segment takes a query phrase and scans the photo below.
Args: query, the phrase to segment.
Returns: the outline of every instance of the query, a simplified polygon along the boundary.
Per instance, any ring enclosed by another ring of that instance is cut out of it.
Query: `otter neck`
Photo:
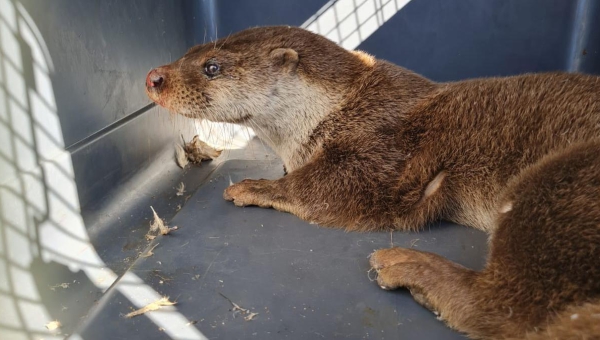
[[[394,115],[405,118],[415,106],[438,86],[424,77],[392,64],[385,62],[368,69],[348,80],[332,79],[322,87],[309,80],[297,79],[293,82],[287,81],[276,87],[276,92],[263,110],[263,114],[257,115],[244,124],[254,129],[258,137],[272,148],[282,160],[287,170],[292,171],[302,166],[312,155],[324,138],[329,135],[339,122],[343,122],[347,111],[343,107],[366,107],[383,109],[388,115]],[[313,135],[318,126],[319,130],[319,138]],[[393,100],[388,97],[390,92],[395,94]]]
[[[326,92],[315,85],[309,86],[301,80],[294,86],[277,86],[277,94],[269,101],[269,105],[263,110],[263,114],[254,117],[244,125],[253,128],[258,137],[272,148],[282,160],[287,170],[292,171],[303,165],[313,154],[315,146],[309,143],[311,135],[316,128],[339,104],[342,96]]]

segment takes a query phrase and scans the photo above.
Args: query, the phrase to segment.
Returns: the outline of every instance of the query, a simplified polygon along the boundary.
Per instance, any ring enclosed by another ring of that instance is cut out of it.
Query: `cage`
[[[248,339],[316,339],[348,338],[463,339],[415,302],[407,291],[385,292],[369,280],[367,255],[375,249],[395,245],[435,252],[476,270],[485,264],[487,236],[483,232],[439,221],[418,232],[352,233],[310,225],[291,215],[263,209],[237,208],[220,198],[225,187],[244,178],[276,178],[283,175],[282,162],[246,128],[195,121],[171,114],[151,103],[144,91],[145,74],[152,68],[176,60],[191,46],[220,38],[248,27],[263,25],[297,25],[326,36],[348,49],[360,49],[441,82],[470,78],[559,70],[574,72],[599,73],[598,3],[594,1],[530,0],[334,0],[274,1],[210,0],[178,1],[0,0],[0,339],[120,339]],[[174,159],[174,145],[195,135],[225,150],[218,159],[180,170]],[[154,210],[168,225],[179,227],[166,237],[146,238]],[[177,303],[132,319],[125,315],[165,296]]]

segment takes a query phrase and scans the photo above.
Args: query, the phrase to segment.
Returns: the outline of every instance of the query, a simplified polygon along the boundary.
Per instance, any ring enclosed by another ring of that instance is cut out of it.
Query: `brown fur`
[[[270,27],[249,29],[216,42],[192,48],[182,59],[151,72],[164,78],[162,86],[146,88],[154,101],[187,116],[248,125],[281,156],[289,174],[277,180],[246,180],[228,187],[223,196],[240,206],[255,205],[291,212],[310,222],[352,230],[417,229],[436,219],[446,219],[490,232],[490,254],[486,268],[480,272],[471,271],[434,254],[399,248],[379,250],[371,256],[371,265],[378,270],[378,284],[387,289],[407,287],[421,304],[438,312],[448,325],[474,338],[547,337],[592,339],[600,337],[595,317],[600,306],[600,89],[599,77],[555,72],[437,84],[405,69],[359,52],[349,52],[320,36],[294,27]],[[221,67],[218,77],[207,77],[203,70],[207,61],[217,61]],[[568,313],[581,315],[581,319],[569,320]]]
[[[596,340],[600,338],[600,305],[600,301],[596,301],[595,303],[591,303],[580,306],[572,307],[557,315],[553,322],[543,329],[535,331],[528,332],[525,337],[526,340],[556,340],[571,339]]]

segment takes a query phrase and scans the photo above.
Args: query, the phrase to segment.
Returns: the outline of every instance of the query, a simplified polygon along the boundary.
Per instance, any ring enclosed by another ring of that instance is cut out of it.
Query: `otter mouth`
[[[240,124],[244,123],[248,121],[252,118],[252,115],[250,114],[248,114],[242,117],[226,121],[224,122],[236,124]]]
[[[161,100],[160,91],[157,89],[150,87],[146,86],[145,90],[147,97],[157,104],[161,106],[164,106],[164,100]]]
[[[206,114],[206,112],[189,110],[185,106],[181,106],[177,97],[170,98],[171,96],[170,91],[164,91],[168,88],[166,85],[166,73],[164,69],[159,68],[151,71],[147,74],[145,91],[149,99],[158,105],[165,108],[171,112],[188,118],[197,119],[207,119],[212,121],[236,124],[243,124],[249,121],[253,117],[252,114],[243,115],[242,117],[232,118],[227,117],[224,115],[217,120],[210,119]],[[206,98],[206,103],[203,104],[205,109],[211,108],[210,98]],[[203,93],[205,97],[207,96]]]
[[[170,111],[185,117],[193,119],[206,119],[210,121],[216,122],[236,124],[242,124],[251,120],[253,116],[249,114],[239,118],[225,119],[214,120],[209,118],[204,115],[200,114],[197,112],[183,112],[175,110],[171,110],[158,102],[159,101],[154,101],[158,104],[170,110]]]
[[[158,94],[152,95],[148,92],[147,94],[151,101],[160,106],[170,111],[172,111],[167,104],[166,100],[165,99],[160,97]]]
[[[146,93],[149,99],[156,104],[166,109],[171,112],[176,113],[171,106],[172,102],[170,101],[168,96],[163,89],[158,89],[150,87],[146,87]],[[188,115],[181,114],[188,117],[190,116]]]

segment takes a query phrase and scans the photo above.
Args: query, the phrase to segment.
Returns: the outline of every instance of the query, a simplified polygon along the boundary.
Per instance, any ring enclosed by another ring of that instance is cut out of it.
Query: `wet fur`
[[[191,49],[182,59],[158,69],[167,77],[163,88],[147,90],[150,97],[159,104],[190,117],[241,123],[250,127],[280,155],[289,174],[277,180],[246,180],[228,187],[223,196],[237,205],[256,205],[293,213],[308,221],[349,230],[369,231],[390,229],[418,230],[430,221],[445,219],[490,232],[490,254],[486,268],[478,273],[433,254],[398,248],[380,250],[371,255],[371,265],[378,270],[378,283],[387,290],[406,286],[425,307],[435,310],[448,325],[475,338],[599,338],[600,277],[600,78],[578,74],[554,73],[436,83],[403,68],[360,52],[348,52],[322,37],[297,28],[265,27],[243,31],[220,41]],[[223,64],[221,77],[209,80],[202,72],[204,63],[212,58]]]

